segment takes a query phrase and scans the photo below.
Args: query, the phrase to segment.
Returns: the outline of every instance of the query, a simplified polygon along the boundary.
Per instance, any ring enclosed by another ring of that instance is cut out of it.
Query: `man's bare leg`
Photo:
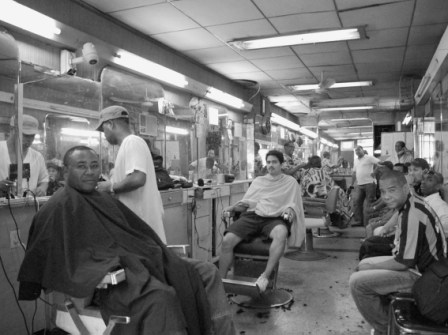
[[[221,254],[219,260],[219,272],[222,278],[226,278],[227,273],[232,265],[234,255],[233,251],[234,247],[243,239],[232,233],[228,232],[224,237],[221,249]]]

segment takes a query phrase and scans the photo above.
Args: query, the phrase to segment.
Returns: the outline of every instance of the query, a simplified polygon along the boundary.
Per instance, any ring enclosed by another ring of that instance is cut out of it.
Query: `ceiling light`
[[[188,135],[189,133],[189,131],[185,129],[179,128],[178,127],[166,126],[165,129],[167,133],[182,135]]]
[[[334,122],[338,122],[353,121],[367,121],[371,122],[371,119],[365,118],[341,118],[337,119],[332,119],[328,121]]]
[[[304,44],[310,44],[319,43],[340,41],[360,39],[365,37],[364,29],[360,27],[355,28],[351,28],[335,30],[331,30],[311,32],[296,34],[271,37],[245,40],[236,40],[228,42],[228,44],[238,49],[243,50],[277,47]]]
[[[233,96],[229,94],[219,90],[213,87],[209,87],[206,93],[205,97],[212,100],[219,102],[238,109],[244,107],[244,102],[243,100]]]
[[[403,125],[408,125],[412,120],[412,114],[411,116],[410,112],[408,112],[402,122]]]
[[[113,58],[113,62],[116,64],[140,73],[156,79],[167,83],[177,87],[183,88],[187,86],[188,82],[185,76],[175,71],[158,64],[136,55],[128,52],[124,50],[119,50]]]
[[[314,139],[318,137],[318,134],[312,131],[302,127],[300,127],[299,132],[301,132],[301,133]]]
[[[336,83],[332,85],[331,84],[331,89],[336,88],[358,87],[372,86],[374,82],[370,81],[359,81],[357,82],[346,82]],[[319,84],[311,84],[307,85],[293,85],[287,86],[291,89],[295,91],[314,90],[320,88]]]
[[[60,134],[68,136],[87,137],[98,137],[99,135],[98,131],[80,129],[74,128],[61,128]]]
[[[296,123],[285,118],[275,113],[272,113],[271,116],[271,122],[274,123],[281,125],[295,131],[300,131],[301,127]]]
[[[56,25],[56,21],[51,18],[23,5],[11,0],[2,0],[2,9],[0,12],[0,20],[9,24],[46,38],[53,39],[54,35],[58,35],[62,32]]]
[[[340,106],[342,107],[327,107],[319,108],[314,107],[313,109],[320,111],[332,111],[349,110],[357,110],[372,109],[375,107],[373,106],[348,106],[344,107]]]
[[[276,102],[275,104],[280,107],[288,107],[299,106],[302,104],[298,101],[285,101],[281,102]]]

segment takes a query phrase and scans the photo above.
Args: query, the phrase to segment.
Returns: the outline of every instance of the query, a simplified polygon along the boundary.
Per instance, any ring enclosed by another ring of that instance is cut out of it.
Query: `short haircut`
[[[330,158],[330,153],[327,151],[323,151],[322,154],[323,157],[326,158]]]
[[[286,141],[288,142],[284,143],[284,148],[288,146],[292,146],[291,145],[295,147],[295,145],[293,141]]]
[[[435,179],[438,185],[442,185],[444,180],[444,178],[442,174],[438,172],[436,172],[432,170],[430,170],[424,175],[432,175]]]
[[[321,168],[322,166],[321,162],[321,158],[319,156],[315,155],[314,155],[310,157],[308,161],[308,167],[315,168]]]
[[[396,141],[395,145],[396,144],[400,144],[400,145],[402,148],[405,147],[405,142],[403,141]]]
[[[268,158],[268,156],[273,156],[277,157],[281,165],[284,161],[284,158],[283,153],[277,150],[270,150],[266,155],[266,161]]]
[[[428,170],[430,168],[429,164],[425,159],[421,158],[415,158],[411,163],[411,165],[415,167],[419,167],[423,170]]]
[[[385,166],[389,169],[392,170],[393,170],[393,166],[394,166],[392,162],[390,161],[384,161],[380,163],[380,165]]]
[[[402,163],[397,163],[393,166],[396,167],[400,167],[402,168],[402,172],[405,174],[409,173],[408,172],[408,166]]]
[[[404,174],[398,171],[391,170],[384,172],[380,177],[380,184],[381,182],[381,181],[390,180],[394,180],[397,184],[399,186],[403,186],[407,184],[407,182],[406,178]]]
[[[67,150],[67,151],[64,156],[63,161],[63,165],[66,167],[68,167],[70,163],[70,159],[74,152],[77,151],[90,151],[94,153],[94,154],[98,156],[98,155],[96,152],[96,151],[89,147],[85,146],[76,146]]]

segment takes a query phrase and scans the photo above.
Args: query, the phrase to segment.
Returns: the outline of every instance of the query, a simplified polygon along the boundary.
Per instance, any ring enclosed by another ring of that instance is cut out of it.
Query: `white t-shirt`
[[[356,179],[358,185],[363,185],[373,183],[375,182],[375,178],[372,176],[373,170],[374,165],[381,161],[373,156],[364,155],[361,159],[355,157],[354,164],[354,172],[356,172]]]
[[[440,197],[439,193],[435,193],[425,197],[425,200],[430,206],[434,211],[439,218],[443,227],[445,235],[445,237],[448,237],[448,204]]]
[[[22,189],[24,190],[29,189],[33,192],[35,192],[38,185],[43,182],[49,182],[49,178],[44,158],[39,152],[31,148],[29,148],[26,156],[23,161],[23,163],[30,163],[30,177],[28,182],[25,178],[22,181]],[[11,162],[7,145],[7,141],[0,141],[0,180],[6,180],[9,174],[9,166]]]
[[[158,235],[165,244],[166,238],[163,222],[164,212],[161,196],[158,190],[157,185],[154,166],[150,151],[145,141],[140,137],[133,135],[129,135],[123,141],[118,151],[113,173],[112,180],[115,183],[121,182],[124,178],[135,170],[141,171],[146,174],[146,181],[145,185],[135,190],[129,192],[117,193],[118,199],[134,212],[152,228]]]

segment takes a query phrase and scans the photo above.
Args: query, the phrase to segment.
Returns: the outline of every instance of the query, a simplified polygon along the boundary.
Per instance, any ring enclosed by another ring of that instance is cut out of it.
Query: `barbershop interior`
[[[430,197],[437,196],[448,207],[448,119],[448,0],[433,0],[2,0],[0,14],[0,293],[0,333],[7,335],[79,334],[161,334],[306,334],[317,335],[406,334],[448,334],[448,316],[440,323],[423,314],[414,295],[401,298],[396,292],[370,294],[381,299],[381,314],[374,302],[366,307],[357,296],[354,275],[364,272],[359,261],[382,255],[402,266],[403,230],[412,220],[400,214],[410,197],[430,208]],[[434,231],[446,250],[448,211],[440,204],[432,209]],[[246,240],[233,229],[252,212],[265,226]],[[401,208],[386,200],[389,191],[382,185],[404,179]],[[385,225],[394,220],[384,254],[376,254],[368,241],[386,237]],[[130,259],[144,256],[145,271],[133,269],[148,282],[137,289]],[[198,263],[216,276],[213,290],[199,269]],[[156,281],[169,293],[159,296],[146,288]],[[150,196],[136,195],[125,202],[126,195],[148,187]],[[126,181],[143,176],[143,185],[124,187]],[[418,272],[412,283],[423,274],[409,266],[388,272]],[[124,291],[132,291],[135,297],[112,303]],[[151,224],[160,213],[162,234]],[[149,162],[149,170],[139,170],[137,161]],[[150,208],[148,221],[139,213],[142,208]],[[34,298],[23,298],[31,287]],[[132,135],[133,144],[122,144]]]

